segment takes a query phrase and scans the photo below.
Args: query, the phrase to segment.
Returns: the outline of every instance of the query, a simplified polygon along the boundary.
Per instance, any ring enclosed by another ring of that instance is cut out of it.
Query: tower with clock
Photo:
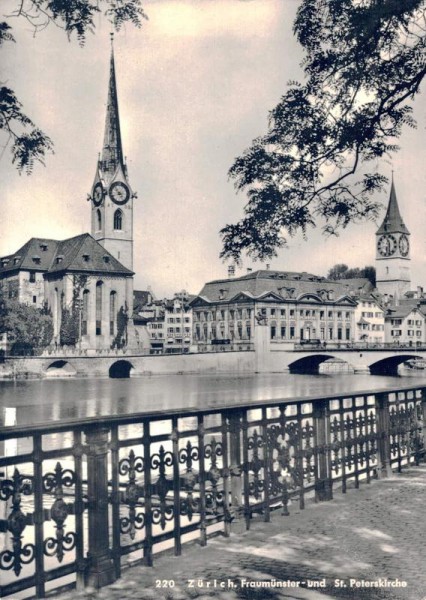
[[[132,191],[128,178],[127,167],[125,163],[122,146],[113,48],[111,51],[110,70],[106,120],[103,147],[99,158],[92,191],[89,197],[91,201],[91,235],[123,265],[133,272],[133,201],[136,196]]]
[[[384,219],[376,234],[376,284],[380,293],[395,297],[394,299],[401,298],[410,288],[411,279],[410,276],[410,245],[409,238],[410,234],[400,214],[393,178],[392,182],[390,196],[387,211]]]

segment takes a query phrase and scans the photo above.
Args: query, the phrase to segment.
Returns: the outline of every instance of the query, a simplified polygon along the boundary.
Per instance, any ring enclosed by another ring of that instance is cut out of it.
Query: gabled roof
[[[342,298],[350,300],[348,292],[350,288],[345,280],[338,281],[330,280],[305,272],[286,272],[267,270],[259,270],[240,277],[217,280],[206,283],[196,298],[201,298],[207,302],[213,303],[222,302],[226,303],[233,302],[239,294],[244,294],[248,297],[259,299],[268,294],[273,294],[279,299],[294,301],[305,294],[316,296],[324,292],[334,292],[333,297],[329,302],[335,302]],[[286,290],[291,290],[291,297],[285,297]],[[193,305],[197,300],[192,300]]]
[[[15,271],[25,270],[49,273],[54,273],[67,271],[72,272],[87,272],[112,273],[130,276],[134,273],[125,267],[88,233],[61,241],[41,238],[32,238],[15,253],[0,259],[0,276]]]
[[[414,311],[415,311],[423,316],[426,316],[426,312],[424,307],[419,307],[418,305],[408,304],[401,304],[399,305],[394,305],[389,307],[385,315],[387,319],[398,318],[404,319],[406,317]]]
[[[410,234],[404,223],[399,210],[393,178],[392,177],[392,182],[389,201],[387,211],[384,219],[381,225],[377,231],[377,234],[394,233],[399,233]]]
[[[14,253],[0,258],[0,275],[20,270],[48,271],[52,262],[53,258],[57,251],[58,241],[44,238],[32,238]]]

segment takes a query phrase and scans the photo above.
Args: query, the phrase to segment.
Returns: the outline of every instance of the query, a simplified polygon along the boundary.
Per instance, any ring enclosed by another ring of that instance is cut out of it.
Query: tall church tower
[[[129,269],[133,271],[133,201],[136,196],[132,191],[129,183],[127,169],[124,159],[122,146],[113,48],[111,48],[110,73],[104,140],[91,193],[91,234],[102,245],[121,263]]]
[[[376,284],[380,293],[391,295],[395,298],[401,298],[410,288],[411,281],[410,274],[410,247],[409,238],[410,234],[404,223],[399,210],[393,178],[392,176],[392,182],[390,196],[387,211],[384,219],[376,234]]]

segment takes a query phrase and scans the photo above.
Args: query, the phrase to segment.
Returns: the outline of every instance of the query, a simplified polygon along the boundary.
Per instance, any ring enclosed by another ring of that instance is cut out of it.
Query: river
[[[283,398],[300,398],[308,396],[334,394],[415,385],[426,385],[426,372],[416,372],[407,376],[374,376],[366,374],[299,375],[289,374],[243,374],[227,375],[223,374],[148,376],[126,379],[92,379],[88,378],[50,379],[23,381],[0,381],[0,408],[15,407],[17,424],[21,425],[52,422],[78,418],[126,414],[181,408],[201,407],[205,408]]]

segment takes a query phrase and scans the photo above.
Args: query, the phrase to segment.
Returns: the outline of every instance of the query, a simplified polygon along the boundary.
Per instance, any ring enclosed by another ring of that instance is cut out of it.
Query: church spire
[[[117,88],[116,82],[113,43],[113,37],[111,33],[111,48],[110,71],[105,129],[103,147],[100,162],[100,168],[103,173],[113,176],[119,165],[125,174],[125,167],[123,155],[119,115]]]
[[[395,233],[399,233],[410,234],[404,223],[399,210],[393,177],[392,173],[392,183],[387,211],[383,221],[376,234]]]

